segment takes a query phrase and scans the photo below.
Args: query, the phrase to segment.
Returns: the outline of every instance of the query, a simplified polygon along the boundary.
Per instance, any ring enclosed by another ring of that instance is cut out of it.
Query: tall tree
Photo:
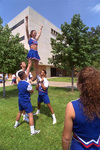
[[[90,31],[88,33],[89,42],[91,43],[91,48],[94,55],[93,64],[93,66],[99,69],[100,69],[100,26],[99,25],[95,28],[96,27],[91,27]]]
[[[81,67],[88,66],[92,65],[94,59],[96,59],[95,56],[98,52],[98,48],[96,46],[94,50],[95,51],[97,52],[97,53],[93,53],[92,50],[93,50],[91,44],[89,40],[88,31],[89,27],[86,27],[86,26],[82,21],[79,14],[75,14],[71,20],[71,24],[68,24],[66,21],[65,23],[61,25],[61,31],[62,33],[57,35],[56,39],[51,38],[51,42],[53,57],[54,55],[53,59],[51,58],[49,58],[49,63],[51,63],[55,65],[57,67],[59,67],[63,69],[69,69],[70,67],[72,74],[72,91],[74,90],[73,85],[74,69],[78,67]],[[98,42],[100,41],[98,38],[94,37],[95,41],[95,44],[99,44]]]
[[[12,35],[11,31],[8,26],[7,24],[4,28],[2,25],[3,21],[0,17],[0,72],[4,73],[3,74],[3,97],[5,97],[5,74],[11,73],[15,73],[18,69],[19,68],[19,64],[22,60],[25,61],[26,59],[26,55],[27,51],[24,47],[24,45],[20,43],[20,41],[19,34],[13,35]]]

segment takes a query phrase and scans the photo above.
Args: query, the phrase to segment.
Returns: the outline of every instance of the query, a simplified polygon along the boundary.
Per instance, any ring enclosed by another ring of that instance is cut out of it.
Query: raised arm
[[[26,34],[29,41],[30,37],[28,27],[28,16],[25,17],[26,21]]]
[[[75,114],[74,109],[71,102],[70,101],[67,105],[65,113],[65,117],[64,128],[62,135],[62,142],[63,150],[69,150],[70,146],[71,139],[72,135],[73,123],[73,119],[75,118]]]
[[[36,40],[38,40],[42,32],[43,25],[42,25],[38,34]]]

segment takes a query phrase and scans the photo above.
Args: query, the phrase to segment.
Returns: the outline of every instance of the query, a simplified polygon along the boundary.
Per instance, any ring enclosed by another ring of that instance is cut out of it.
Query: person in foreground
[[[42,70],[40,74],[41,79],[42,80],[38,82],[36,88],[37,91],[38,89],[38,107],[37,111],[34,115],[40,114],[40,110],[41,104],[43,101],[46,105],[47,103],[47,105],[51,112],[53,120],[53,124],[57,123],[56,122],[56,119],[53,108],[51,107],[50,102],[48,95],[48,88],[49,84],[47,79],[46,78],[46,71],[44,70]]]
[[[63,150],[100,150],[100,71],[93,69],[95,68],[89,67],[84,67],[80,72],[78,76],[78,79],[77,86],[80,92],[80,98],[74,101],[69,102],[67,105],[65,113],[65,117],[64,128],[62,135],[62,140]],[[71,147],[70,144],[70,140],[71,142]],[[73,136],[72,134],[73,131]],[[72,141],[71,139],[72,137]]]
[[[31,84],[26,81],[27,75],[24,71],[20,71],[18,74],[18,75],[20,78],[21,79],[18,84],[19,98],[19,111],[17,115],[16,120],[14,127],[15,128],[19,126],[20,125],[19,122],[21,115],[23,110],[25,110],[25,111],[29,116],[29,122],[30,126],[31,134],[32,135],[36,134],[40,132],[40,130],[35,130],[34,125],[33,114],[33,110],[30,100],[30,93],[33,93],[34,91],[31,85]]]

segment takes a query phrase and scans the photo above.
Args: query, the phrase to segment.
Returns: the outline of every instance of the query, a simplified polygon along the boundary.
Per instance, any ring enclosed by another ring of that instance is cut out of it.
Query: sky
[[[100,0],[0,0],[0,16],[3,20],[3,26],[8,23],[21,12],[26,8],[29,6],[31,7],[45,18],[59,28],[62,26],[60,25],[65,23],[63,22],[67,22],[69,25],[71,22],[71,18],[76,14],[80,14],[80,16],[84,24],[90,28],[93,27],[97,27],[95,26],[100,25]]]

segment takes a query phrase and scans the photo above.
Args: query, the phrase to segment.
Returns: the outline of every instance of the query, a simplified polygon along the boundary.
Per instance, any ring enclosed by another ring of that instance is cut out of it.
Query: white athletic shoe
[[[40,111],[35,111],[37,112],[32,115],[36,115],[40,114]]]
[[[33,135],[38,134],[40,131],[41,130],[34,130],[34,132],[30,134]]]
[[[37,112],[32,115],[37,115],[41,113],[39,112]]]
[[[37,113],[32,114],[35,115],[36,115],[40,114],[40,110],[38,108],[36,112]]]
[[[19,123],[16,125],[14,125],[14,128],[16,128],[21,124]]]
[[[27,117],[23,118],[24,121],[29,122],[29,118],[25,118]]]
[[[56,124],[57,120],[55,119],[57,118],[53,119],[53,124]]]

